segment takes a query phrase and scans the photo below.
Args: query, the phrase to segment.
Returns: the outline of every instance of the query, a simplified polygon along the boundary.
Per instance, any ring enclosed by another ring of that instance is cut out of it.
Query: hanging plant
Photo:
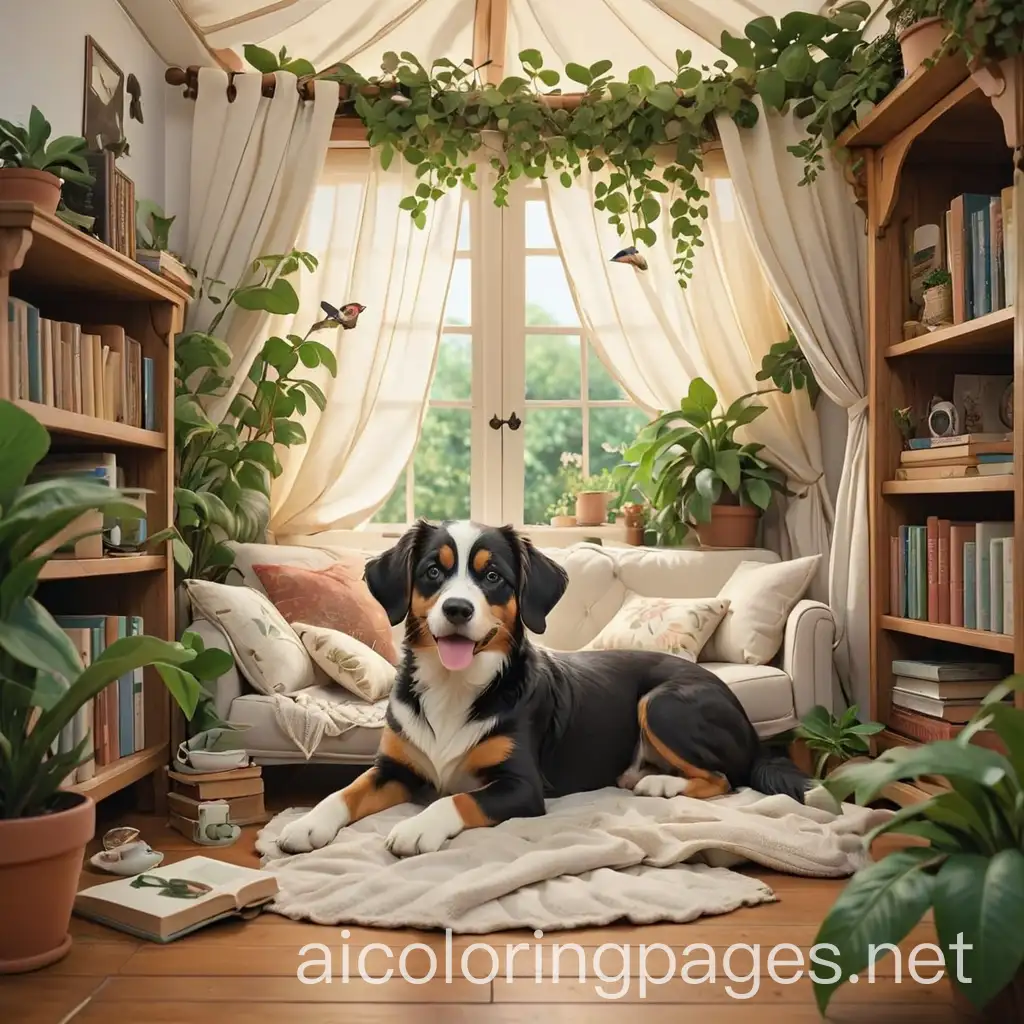
[[[767,354],[762,358],[761,368],[754,377],[759,382],[771,380],[781,392],[788,394],[795,390],[806,390],[811,407],[815,408],[821,392],[820,387],[808,362],[792,330],[784,341],[774,343]]]

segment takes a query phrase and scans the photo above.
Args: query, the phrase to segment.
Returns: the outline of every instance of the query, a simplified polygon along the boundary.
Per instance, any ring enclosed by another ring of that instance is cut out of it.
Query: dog
[[[762,744],[737,697],[717,676],[702,666],[671,654],[630,651],[556,653],[531,644],[529,633],[544,634],[547,618],[569,583],[565,571],[511,527],[490,528],[463,521],[433,525],[420,520],[391,549],[367,563],[364,580],[395,626],[405,621],[405,644],[374,765],[346,788],[330,796],[282,831],[277,844],[286,853],[306,852],[329,844],[343,826],[408,800],[427,804],[421,812],[395,825],[385,843],[396,857],[436,851],[464,830],[545,813],[545,798],[617,785],[644,796],[711,798],[742,786],[803,801],[812,781],[787,758],[771,755]]]

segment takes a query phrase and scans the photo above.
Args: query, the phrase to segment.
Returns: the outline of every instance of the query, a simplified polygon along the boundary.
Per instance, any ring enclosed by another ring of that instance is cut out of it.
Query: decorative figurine
[[[137,875],[160,865],[164,858],[164,854],[154,850],[146,843],[139,839],[140,831],[132,827],[117,827],[106,832],[102,841],[104,849],[90,858],[90,864],[97,869],[113,874],[126,877]]]
[[[311,331],[329,328],[335,328],[339,326],[346,330],[353,329],[357,323],[359,315],[367,308],[361,304],[353,301],[337,308],[326,302],[321,302],[321,308],[326,315],[325,319],[319,321],[312,326]]]
[[[193,841],[201,845],[216,846],[229,846],[238,839],[241,833],[240,827],[230,822],[229,817],[230,806],[226,800],[200,802],[197,809],[198,818],[193,827]]]
[[[644,256],[634,246],[630,246],[619,251],[611,259],[612,262],[624,263],[632,265],[636,269],[644,271],[648,269],[648,264]]]

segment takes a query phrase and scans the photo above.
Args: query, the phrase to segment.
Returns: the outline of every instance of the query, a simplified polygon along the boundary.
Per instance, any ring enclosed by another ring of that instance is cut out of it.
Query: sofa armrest
[[[801,719],[814,705],[821,705],[832,712],[834,688],[833,645],[835,633],[835,624],[830,608],[824,603],[808,600],[800,600],[790,614],[786,625],[782,664],[792,683],[796,716]]]
[[[246,686],[234,661],[232,667],[215,681],[203,683],[205,687],[212,692],[217,713],[225,721],[229,720],[229,714],[232,702],[246,691]],[[196,618],[187,629],[199,635],[207,648],[221,649],[233,654],[229,643],[223,632],[216,626],[204,618]]]

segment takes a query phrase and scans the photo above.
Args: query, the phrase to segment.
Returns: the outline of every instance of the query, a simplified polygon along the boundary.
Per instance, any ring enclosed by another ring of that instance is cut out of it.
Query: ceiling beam
[[[505,76],[505,53],[507,34],[508,4],[507,0],[476,0],[474,14],[473,39],[473,65],[479,67],[489,61],[483,75],[485,81],[496,86]]]

